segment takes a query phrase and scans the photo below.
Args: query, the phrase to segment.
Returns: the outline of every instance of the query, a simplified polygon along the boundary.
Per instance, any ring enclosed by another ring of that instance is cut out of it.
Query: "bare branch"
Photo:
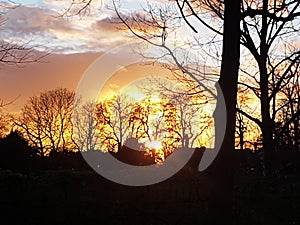
[[[253,117],[247,113],[242,110],[238,108],[237,107],[237,112],[241,113],[243,115],[249,119],[254,122],[259,126],[261,127],[262,126],[262,122],[258,119],[254,117]]]

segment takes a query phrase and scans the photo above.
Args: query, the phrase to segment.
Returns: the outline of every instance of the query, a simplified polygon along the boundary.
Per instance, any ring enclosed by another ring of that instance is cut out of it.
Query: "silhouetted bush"
[[[30,169],[31,165],[31,161],[32,163],[36,157],[36,152],[34,148],[29,147],[27,141],[23,139],[21,134],[17,132],[11,132],[7,137],[0,139],[0,168],[4,169],[19,170],[25,170]]]

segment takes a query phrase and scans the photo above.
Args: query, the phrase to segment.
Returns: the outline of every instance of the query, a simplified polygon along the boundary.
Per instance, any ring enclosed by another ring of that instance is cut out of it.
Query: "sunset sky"
[[[108,18],[112,12],[101,6],[100,1],[95,1],[89,15],[82,19],[77,17],[71,18],[63,18],[59,16],[68,5],[67,1],[55,1],[32,0],[28,1],[13,1],[20,4],[20,6],[7,12],[5,24],[1,26],[0,40],[7,42],[29,42],[29,46],[34,46],[36,50],[41,54],[51,53],[37,63],[20,65],[19,67],[12,65],[1,65],[0,72],[0,98],[7,102],[17,98],[13,105],[6,106],[8,110],[14,112],[18,112],[29,96],[36,95],[42,91],[49,90],[59,87],[65,87],[74,91],[81,77],[94,60],[114,47],[128,42],[128,38],[123,33],[116,30],[115,26],[110,24]]]
[[[71,90],[76,90],[78,83],[91,64],[105,53],[112,54],[115,47],[137,42],[122,31],[118,30],[116,24],[110,22],[110,18],[116,17],[115,13],[108,4],[108,1],[94,0],[88,14],[83,17],[63,17],[61,16],[66,10],[70,6],[69,1],[46,0],[33,0],[25,1],[17,0],[15,5],[6,0],[2,4],[13,9],[7,11],[5,15],[6,19],[5,23],[1,27],[0,40],[10,43],[28,43],[28,47],[33,47],[37,54],[49,54],[37,63],[27,64],[23,64],[18,67],[14,65],[1,65],[0,72],[0,98],[7,102],[17,98],[13,104],[6,107],[6,109],[12,112],[18,112],[30,95],[38,95],[41,91],[50,90],[59,87],[65,87]],[[133,11],[141,7],[142,1],[130,1],[122,2],[127,7],[121,9],[125,12]],[[120,58],[126,59],[133,51],[127,46],[119,52]],[[187,31],[183,32],[179,30],[180,38],[188,35]],[[115,62],[107,62],[106,67],[115,67]],[[144,74],[145,77],[150,74]],[[200,35],[204,36],[204,32]]]

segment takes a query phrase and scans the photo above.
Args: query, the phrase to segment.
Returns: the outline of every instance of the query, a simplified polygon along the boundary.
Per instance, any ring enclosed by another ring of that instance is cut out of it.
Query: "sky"
[[[0,99],[6,102],[16,99],[13,104],[7,106],[6,109],[13,113],[18,113],[26,101],[30,96],[37,95],[41,92],[54,89],[58,87],[65,87],[71,90],[76,90],[83,79],[83,77],[95,62],[100,58],[108,54],[113,55],[116,48],[118,48],[120,61],[113,63],[114,59],[108,60],[102,67],[113,68],[115,72],[124,66],[121,62],[128,62],[129,56],[133,52],[127,45],[136,42],[118,29],[116,24],[110,22],[110,18],[115,17],[115,12],[111,10],[107,0],[93,0],[93,3],[88,12],[84,17],[75,16],[73,17],[61,16],[70,5],[68,0],[14,0],[15,5],[8,1],[0,1],[0,6],[7,8],[5,15],[5,22],[1,25],[0,40],[6,43],[26,43],[29,47],[33,47],[37,54],[46,55],[39,62],[17,66],[13,65],[0,65]],[[124,11],[128,10],[133,11],[140,8],[141,1],[126,0],[125,4],[127,9],[122,8]],[[100,68],[98,73],[102,76],[101,72],[106,73],[105,68]]]
[[[24,1],[16,0],[13,5],[7,1],[1,2],[1,6],[8,6],[9,10],[5,13],[6,21],[1,27],[0,40],[7,42],[27,43],[41,54],[48,54],[37,63],[26,64],[18,66],[12,65],[0,65],[0,97],[5,103],[17,98],[13,104],[6,107],[9,111],[18,112],[29,96],[37,95],[41,92],[59,87],[65,87],[71,90],[75,90],[78,83],[84,73],[93,62],[99,57],[114,47],[128,42],[128,38],[122,33],[117,30],[115,26],[110,23],[109,18],[112,12],[101,5],[101,2],[97,0],[94,1],[89,14],[83,18],[76,17],[68,18],[60,16],[64,11],[68,5],[68,1],[45,0],[30,0]]]
[[[27,42],[29,39],[36,45],[40,45],[40,50],[50,50],[62,53],[67,54],[91,51],[102,51],[109,47],[114,46],[123,42],[125,37],[118,33],[115,26],[112,26],[108,18],[112,12],[104,7],[100,6],[97,0],[93,1],[93,5],[89,14],[83,18],[75,17],[69,18],[61,16],[69,4],[68,1],[48,1],[21,1],[20,5],[14,9],[7,12],[6,15],[7,20],[1,28],[7,32],[1,32],[1,39],[9,41],[16,40]]]

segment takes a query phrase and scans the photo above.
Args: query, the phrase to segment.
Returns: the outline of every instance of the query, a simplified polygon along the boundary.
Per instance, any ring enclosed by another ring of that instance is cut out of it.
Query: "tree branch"
[[[238,108],[237,107],[237,112],[241,113],[243,115],[249,119],[254,122],[260,127],[262,126],[262,122],[258,119],[253,117],[247,113],[242,110]]]

